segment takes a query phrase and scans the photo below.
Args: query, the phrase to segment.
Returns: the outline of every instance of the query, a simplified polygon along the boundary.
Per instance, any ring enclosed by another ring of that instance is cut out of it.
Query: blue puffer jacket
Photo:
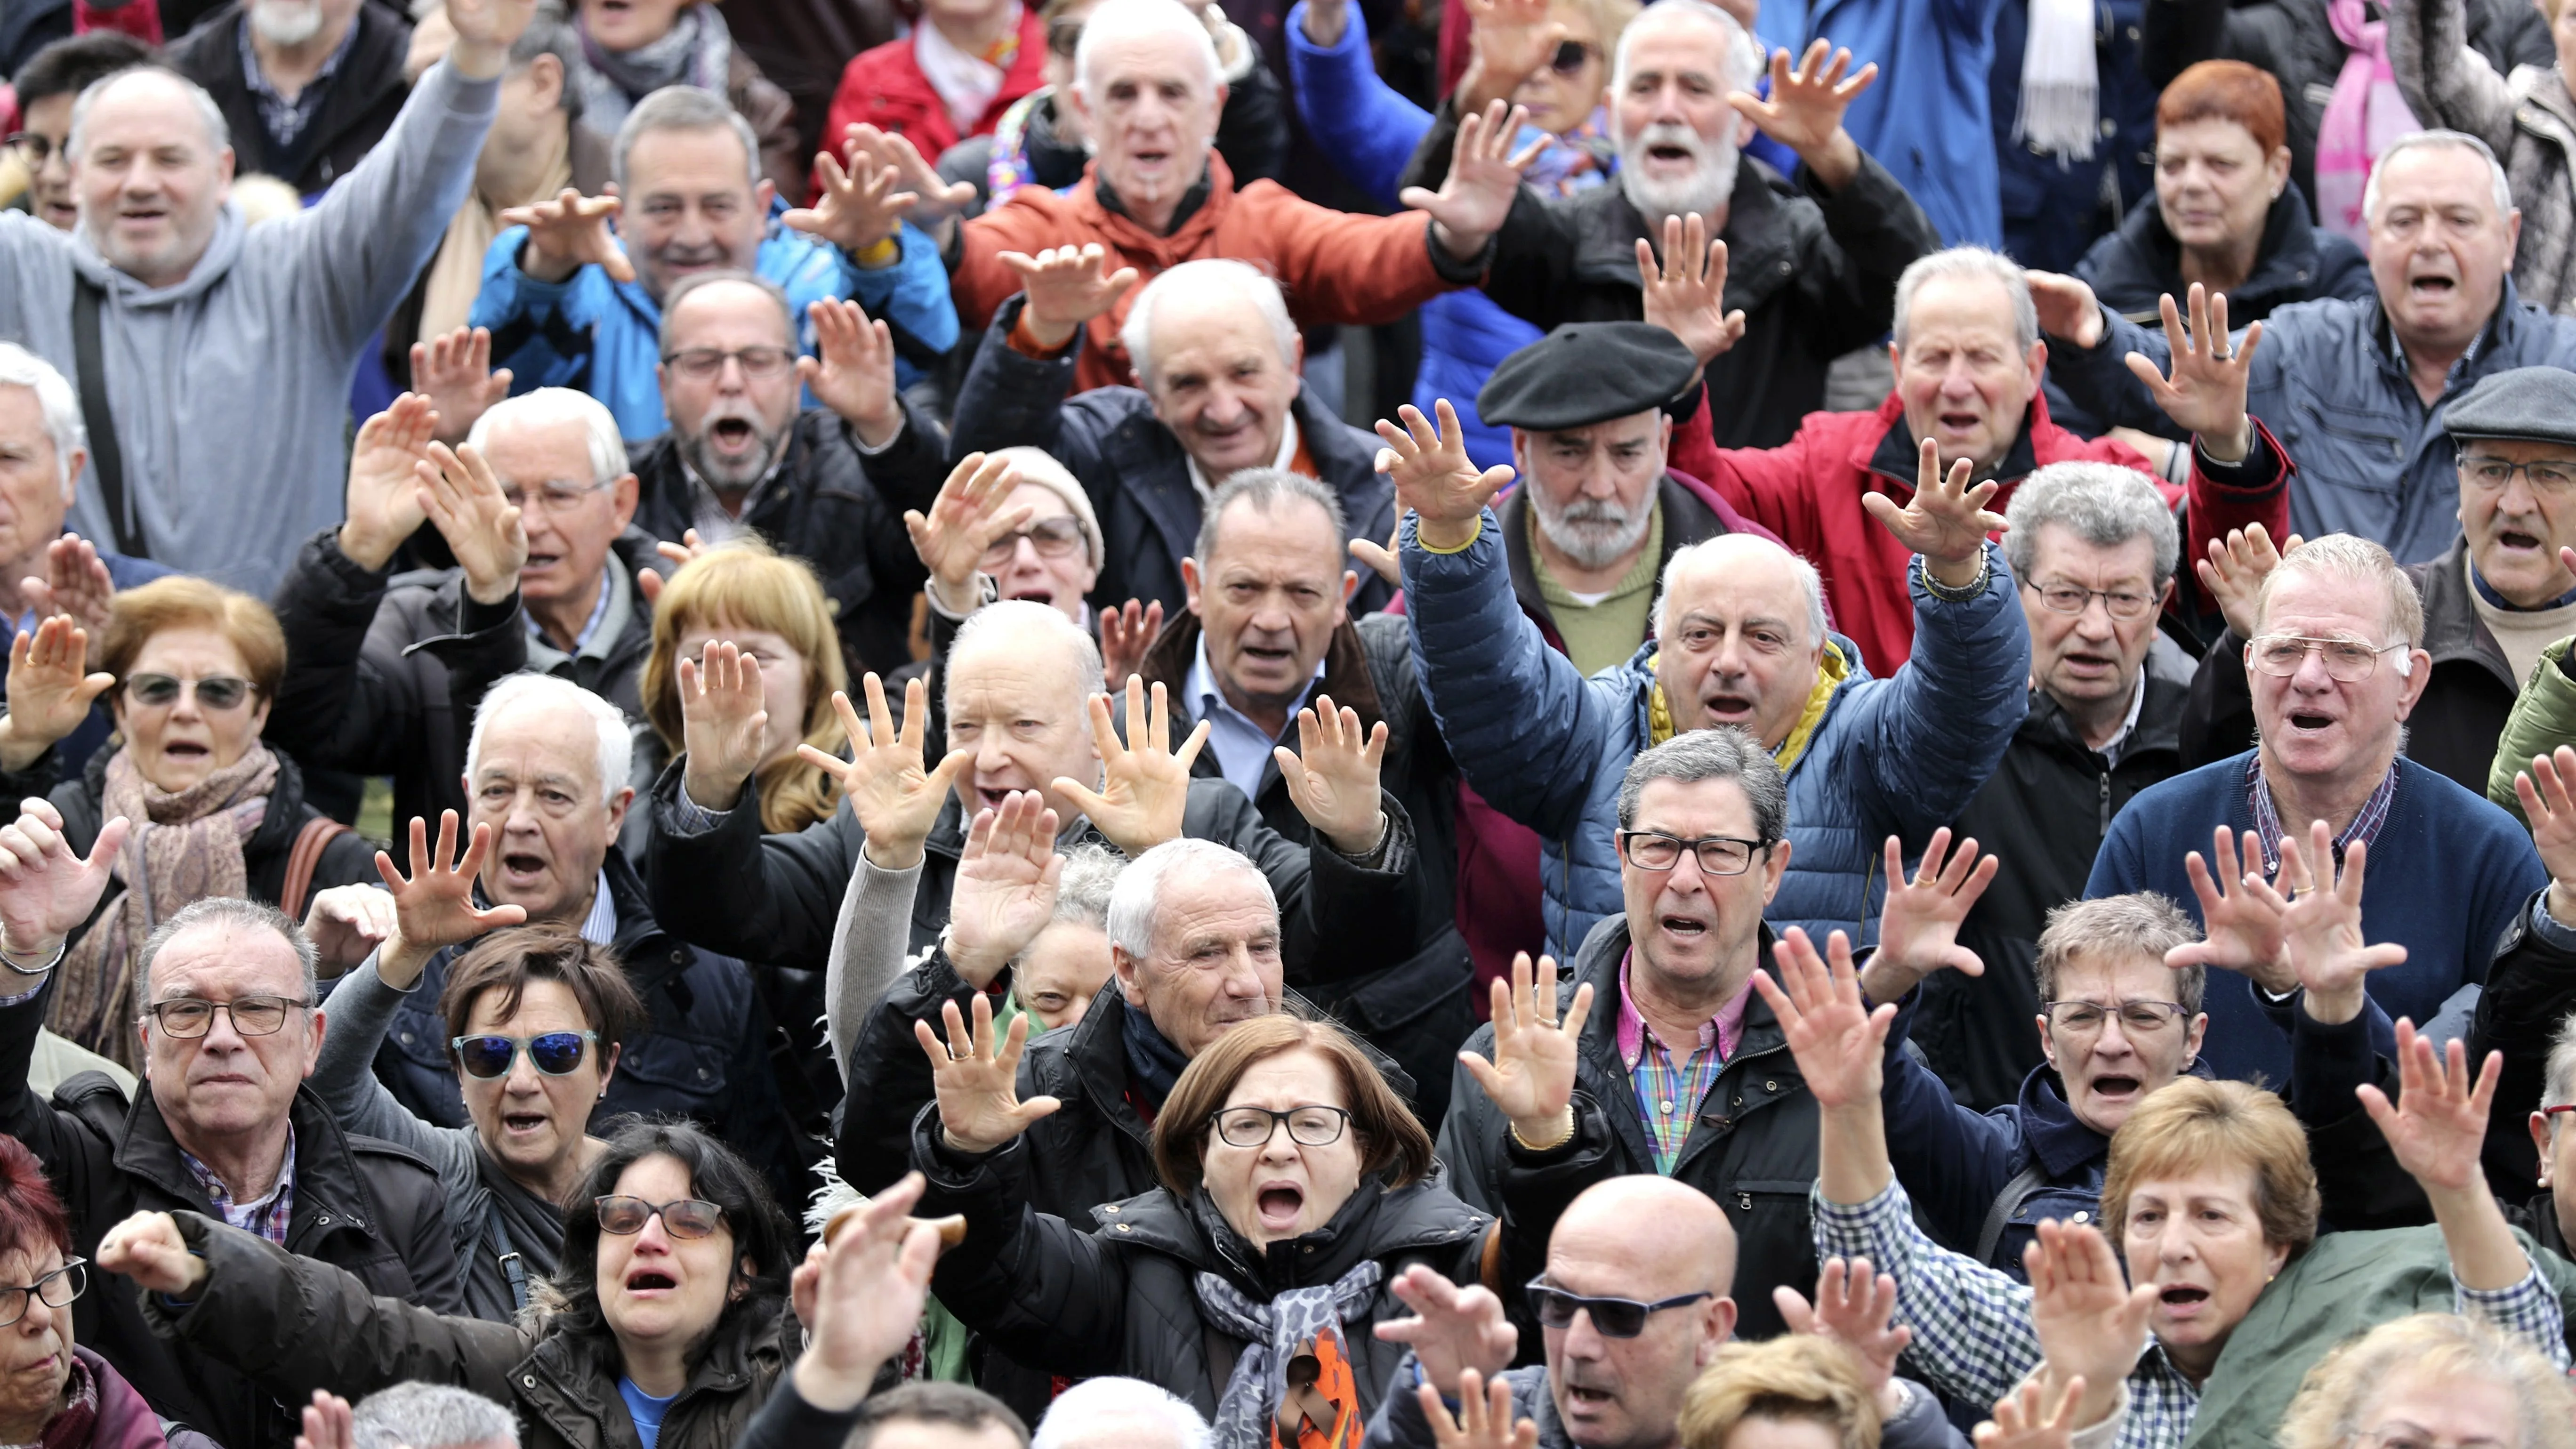
[[[2341,531],[2382,543],[2405,565],[2442,555],[2458,535],[2458,488],[2453,448],[2441,423],[2446,404],[2491,373],[2528,366],[2576,367],[2576,318],[2556,316],[2523,301],[2508,276],[2496,313],[2478,342],[2450,370],[2442,397],[2426,406],[2391,341],[2378,298],[2312,300],[2283,307],[2270,314],[2250,376],[2249,412],[2265,421],[2300,464],[2300,478],[2291,495],[2291,525],[2306,538]],[[2178,431],[2122,359],[2135,350],[2169,372],[2171,355],[2162,329],[2145,329],[2104,308],[2105,336],[2088,352],[2053,336],[2047,372],[2074,403],[2104,426],[2125,425],[2172,438]]]
[[[1540,834],[1548,949],[1565,961],[1597,921],[1623,909],[1615,836],[1617,794],[1626,766],[1652,742],[1653,640],[1623,664],[1585,680],[1570,661],[1550,648],[1515,600],[1496,516],[1488,509],[1479,538],[1459,554],[1433,554],[1419,545],[1414,519],[1403,524],[1401,563],[1418,673],[1452,755],[1487,802]],[[1934,601],[1911,568],[1917,632],[1912,659],[1888,680],[1871,679],[1853,643],[1835,634],[1829,644],[1844,673],[1806,747],[1787,770],[1790,866],[1765,918],[1776,928],[1847,931],[1857,943],[1874,942],[1883,889],[1881,843],[1894,833],[1913,856],[1933,830],[1953,819],[1990,774],[2026,713],[2030,645],[2016,590],[1999,547],[1989,545],[1989,585],[1980,597],[1957,605]]]

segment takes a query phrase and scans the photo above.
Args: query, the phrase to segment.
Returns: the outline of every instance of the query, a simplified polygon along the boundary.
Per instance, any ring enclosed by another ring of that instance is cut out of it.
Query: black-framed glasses
[[[183,691],[192,690],[199,705],[210,711],[223,712],[239,707],[249,699],[256,687],[241,677],[221,675],[192,680],[161,673],[145,672],[129,675],[124,683],[128,698],[136,704],[155,708],[175,705]]]
[[[44,134],[28,131],[10,133],[0,145],[20,151],[30,171],[41,170],[58,149],[53,141]]]
[[[723,1212],[721,1206],[699,1199],[683,1199],[657,1204],[632,1195],[614,1194],[595,1197],[594,1204],[600,1229],[619,1236],[637,1235],[654,1216],[661,1217],[666,1233],[675,1238],[699,1239],[711,1236],[722,1226]]]
[[[579,1069],[589,1047],[597,1043],[596,1031],[559,1031],[521,1038],[492,1034],[455,1037],[450,1044],[460,1069],[470,1077],[487,1080],[508,1076],[519,1053],[525,1050],[531,1063],[542,1075],[565,1076]]]
[[[1548,1284],[1543,1275],[1524,1286],[1529,1305],[1543,1328],[1561,1330],[1570,1327],[1578,1310],[1589,1314],[1594,1329],[1606,1338],[1631,1339],[1642,1333],[1651,1315],[1715,1297],[1714,1292],[1702,1291],[1646,1302],[1625,1298],[1576,1295]]]
[[[2543,459],[2520,464],[2503,458],[2462,452],[2454,457],[2461,476],[2480,489],[2491,492],[2503,492],[2518,471],[2524,475],[2535,492],[2561,497],[2576,487],[2576,460]]]
[[[1570,76],[1578,74],[1595,52],[1595,48],[1587,43],[1574,40],[1566,40],[1559,45],[1550,60],[1550,68],[1560,76]]]
[[[236,1034],[246,1037],[273,1035],[281,1030],[291,1012],[312,1008],[312,1001],[280,996],[256,995],[236,998],[224,1003],[189,997],[175,998],[146,1006],[143,1013],[154,1020],[163,1034],[175,1039],[197,1039],[208,1035],[217,1011],[227,1013]]]
[[[2412,647],[2404,640],[2376,647],[2353,639],[2328,639],[2282,634],[2257,635],[2245,645],[2246,662],[2251,667],[2275,678],[2295,675],[2311,652],[2319,655],[2330,678],[2341,683],[2358,683],[2373,675],[2380,655]]]
[[[2043,1003],[2043,1009],[2054,1029],[2082,1038],[2099,1034],[2110,1015],[2117,1013],[2124,1033],[2131,1036],[2152,1035],[2169,1028],[2190,1013],[2188,1008],[2179,1002],[2130,999],[2113,1006],[2087,1001],[2052,1001]]]
[[[998,566],[1008,562],[1021,539],[1026,538],[1040,557],[1057,558],[1066,557],[1085,546],[1085,538],[1078,520],[1068,515],[1034,521],[1026,527],[998,536],[986,549],[981,561],[988,566]]]
[[[1338,1141],[1346,1130],[1350,1114],[1343,1109],[1319,1105],[1304,1105],[1281,1111],[1249,1106],[1222,1108],[1211,1117],[1220,1140],[1235,1148],[1250,1149],[1264,1147],[1284,1123],[1293,1142],[1318,1148]]]
[[[1619,831],[1617,841],[1623,859],[1641,869],[1662,872],[1676,868],[1685,849],[1693,851],[1702,874],[1721,876],[1741,875],[1750,868],[1754,852],[1767,849],[1761,841],[1719,836],[1683,838],[1658,831]]]
[[[33,1300],[57,1308],[68,1306],[85,1293],[87,1259],[74,1257],[59,1268],[26,1285],[0,1285],[0,1327],[12,1326],[22,1320]]]
[[[2096,596],[2101,599],[2109,616],[2117,620],[2128,621],[2144,617],[2156,603],[2155,595],[2120,591],[2096,590],[2064,582],[2040,584],[2025,580],[2022,585],[2039,595],[2042,605],[2052,612],[2069,615],[2082,615]]]
[[[728,361],[738,362],[746,379],[769,380],[781,376],[793,365],[796,355],[793,351],[773,346],[754,346],[729,351],[715,348],[688,348],[665,354],[661,360],[680,376],[695,381],[706,381],[719,375]]]

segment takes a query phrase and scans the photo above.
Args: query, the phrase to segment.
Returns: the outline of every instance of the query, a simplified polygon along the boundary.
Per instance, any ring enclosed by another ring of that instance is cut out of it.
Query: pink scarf
[[[2387,51],[2386,22],[2365,20],[2365,0],[2328,0],[2330,25],[2348,52],[2320,124],[2315,162],[2319,212],[2326,227],[2359,243],[2367,243],[2362,206],[2371,166],[2392,140],[2422,128],[2408,108],[2396,84]]]

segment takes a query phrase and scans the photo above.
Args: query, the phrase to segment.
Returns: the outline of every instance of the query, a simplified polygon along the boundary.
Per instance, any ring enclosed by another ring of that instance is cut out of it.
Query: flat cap
[[[2528,366],[2495,373],[2479,381],[2444,412],[2445,430],[2455,439],[2481,438],[2542,441],[2576,445],[2576,372],[2553,366]]]
[[[1697,359],[1673,332],[1644,322],[1566,323],[1504,359],[1491,373],[1475,403],[1484,422],[1542,432],[1580,427],[1661,407],[1681,391],[1698,368]]]

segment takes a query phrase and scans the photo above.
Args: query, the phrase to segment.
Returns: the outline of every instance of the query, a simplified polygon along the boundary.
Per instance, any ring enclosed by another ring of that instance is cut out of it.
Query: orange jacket
[[[1340,212],[1309,203],[1269,180],[1237,190],[1224,160],[1212,151],[1208,157],[1208,197],[1169,236],[1155,236],[1133,220],[1104,208],[1094,192],[1095,162],[1067,195],[1029,186],[963,226],[963,256],[950,281],[961,323],[972,329],[987,328],[998,305],[1023,289],[1018,274],[999,259],[1003,251],[1034,255],[1043,248],[1098,243],[1111,253],[1111,267],[1133,266],[1143,282],[1178,263],[1215,256],[1244,260],[1276,278],[1283,286],[1290,315],[1300,324],[1371,325],[1392,321],[1440,293],[1481,280],[1467,267],[1452,263],[1450,278],[1435,264],[1427,217],[1413,212],[1382,216]],[[1117,336],[1137,289],[1131,289],[1108,313],[1090,322],[1076,368],[1075,391],[1131,382],[1130,362]]]

